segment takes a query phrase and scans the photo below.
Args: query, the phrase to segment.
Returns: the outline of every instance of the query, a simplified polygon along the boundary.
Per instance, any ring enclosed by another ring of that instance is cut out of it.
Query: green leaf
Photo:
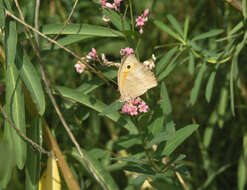
[[[32,146],[28,146],[27,151],[27,156],[28,154],[25,170],[25,189],[28,190],[34,190],[38,189],[39,180],[40,176],[40,167],[41,153],[36,150],[36,152],[34,151]],[[37,118],[33,118],[32,121],[31,125],[27,130],[27,135],[31,140],[40,145],[42,145],[42,122],[40,117],[35,117]]]
[[[242,155],[240,155],[238,163],[238,180],[237,178],[238,184],[238,190],[244,190],[245,188],[245,186],[247,182],[247,172],[246,163],[244,159],[244,156]]]
[[[10,118],[9,119],[13,121],[17,128],[25,135],[26,133],[25,112],[24,103],[24,98],[22,90],[22,82],[20,78],[19,73],[17,69],[15,64],[12,64],[7,67],[5,78],[6,82],[6,106],[9,111],[8,113]],[[16,162],[19,169],[21,169],[24,167],[26,159],[26,143],[19,135],[15,130],[11,130],[12,135],[13,139],[12,138],[16,154]],[[5,126],[8,127],[10,126]]]
[[[181,36],[182,37],[183,36],[183,32],[181,27],[177,20],[171,15],[169,14],[167,17],[170,22],[174,28]]]
[[[243,21],[241,21],[229,32],[229,36],[231,36],[243,28],[244,24],[243,25]]]
[[[86,106],[98,112],[102,112],[107,106],[102,102],[97,99],[92,97],[93,96],[83,94],[79,91],[77,90],[71,89],[64,87],[57,87],[57,88],[61,94],[65,97],[81,103]],[[136,134],[137,132],[137,130],[135,126],[129,118],[125,118],[120,115],[121,114],[114,112],[116,113],[110,113],[106,115],[105,116],[116,122],[119,125],[125,128],[132,134]]]
[[[174,136],[167,131],[165,131],[160,133],[159,133],[155,136],[154,137],[147,145],[147,148],[152,148],[153,145],[156,144],[158,145],[159,143],[169,140],[174,137]]]
[[[169,35],[176,39],[177,40],[183,43],[184,42],[182,38],[176,33],[162,22],[157,20],[156,21],[155,19],[154,24]]]
[[[93,25],[83,24],[68,24],[61,34],[71,34],[92,36],[107,37],[121,37],[125,36],[121,32],[105,27]],[[49,24],[43,26],[41,31],[45,34],[58,34],[62,29],[64,25],[62,24]]]
[[[171,61],[170,63],[163,72],[159,75],[157,80],[160,81],[162,80],[169,75],[178,64],[180,62],[176,61],[177,59],[181,54],[181,52],[179,52]]]
[[[183,37],[184,35],[184,40],[187,41],[188,32],[189,28],[189,16],[186,16],[186,19],[184,25],[184,34]]]
[[[217,109],[219,117],[217,121],[220,127],[222,127],[224,123],[224,118],[227,106],[228,100],[228,91],[224,85],[221,89],[219,102],[218,109]]]
[[[195,70],[195,58],[192,52],[190,52],[189,55],[189,61],[188,70],[191,75],[193,75]]]
[[[118,151],[123,149],[125,150],[132,147],[132,146],[140,144],[139,145],[141,144],[140,137],[137,135],[129,135],[127,136],[122,136],[117,139],[115,143],[116,149]]]
[[[0,28],[4,27],[5,25],[5,19],[4,10],[4,6],[3,1],[0,1]]]
[[[196,130],[198,129],[199,125],[193,124],[192,124],[176,131],[176,132],[172,139],[168,140],[166,145],[163,151],[162,152],[162,156],[168,156],[185,140]]]
[[[78,89],[80,91],[84,94],[88,94],[104,84],[105,84],[105,82],[98,78],[94,78],[93,80],[87,81],[82,84]],[[103,76],[109,80],[111,80],[117,77],[117,72],[115,70],[112,70],[102,73]]]
[[[7,65],[11,65],[14,64],[16,56],[17,41],[17,37],[16,24],[14,21],[9,21],[6,28],[6,59]]]
[[[162,105],[162,109],[164,114],[167,115],[171,114],[172,110],[172,109],[169,97],[166,86],[164,82],[162,82],[161,87],[161,93]]]
[[[85,156],[85,157],[88,161],[88,163],[85,163],[84,160],[82,160],[80,156],[77,152],[78,151],[73,150],[71,154],[74,158],[80,162],[85,169],[89,168],[86,166],[89,165],[90,165],[99,178],[100,181],[105,185],[106,189],[111,190],[117,190],[119,189],[117,185],[110,174],[102,165],[97,159],[95,159],[93,154],[90,154],[86,151],[82,149],[82,151]],[[90,171],[89,173],[91,173]]]
[[[6,189],[7,186],[12,176],[12,172],[16,163],[15,160],[15,156],[16,156],[14,148],[13,139],[12,135],[13,131],[12,127],[10,126],[6,120],[5,119],[5,123],[3,139],[0,142],[0,184],[0,189]],[[4,110],[7,111],[7,109]]]
[[[124,104],[124,102],[114,101],[116,102],[114,102],[108,106],[100,113],[98,114],[101,116],[103,116],[111,113],[116,112],[121,108],[122,108],[122,107]]]
[[[215,29],[208,32],[204,33],[203,33],[193,38],[192,41],[200,40],[212,37],[220,34],[224,32],[224,30],[220,29]]]
[[[105,15],[109,17],[111,21],[111,22],[118,30],[123,31],[130,30],[131,28],[125,17],[125,19],[124,19],[115,11],[108,9],[103,9],[103,15]],[[121,19],[123,19],[122,23],[121,20]]]
[[[94,37],[95,39],[95,37],[83,35],[68,35],[68,36],[61,38],[58,39],[57,42],[62,45],[65,46],[78,42],[80,42],[93,39]],[[57,46],[46,41],[46,42],[43,43],[41,49],[44,50],[50,50],[54,45],[54,50],[57,50],[61,48]]]
[[[247,5],[246,0],[242,0],[242,12],[245,20],[247,17]]]
[[[206,88],[206,90],[205,94],[207,102],[210,102],[212,95],[214,83],[215,79],[216,73],[214,70],[210,75]]]
[[[178,49],[178,47],[175,47],[171,49],[156,63],[155,71],[157,75],[161,73],[161,72],[166,66],[169,62],[170,60],[176,52]]]
[[[198,74],[195,80],[195,83],[193,88],[191,92],[190,99],[191,106],[192,105],[194,105],[197,99],[199,92],[201,84],[204,74],[207,69],[207,67],[206,62],[204,62],[200,69]]]
[[[46,106],[45,102],[45,98],[41,82],[41,80],[38,73],[33,65],[30,60],[28,56],[24,50],[22,53],[20,49],[18,52],[17,58],[18,66],[20,67],[20,71],[21,77],[23,80],[32,97],[33,102],[36,104],[37,108],[38,111],[40,115],[43,115],[45,111],[45,106]]]

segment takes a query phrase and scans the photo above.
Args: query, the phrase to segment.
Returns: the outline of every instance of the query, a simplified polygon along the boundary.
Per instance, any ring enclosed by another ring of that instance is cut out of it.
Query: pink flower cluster
[[[131,48],[127,47],[120,50],[121,57],[122,56],[126,55],[124,54],[129,55],[134,53],[134,50]]]
[[[138,97],[132,101],[129,102],[125,102],[127,103],[122,107],[122,113],[124,113],[128,114],[132,116],[134,115],[138,115],[138,110],[140,114],[141,113],[145,113],[147,112],[149,107],[148,106],[143,100],[140,100],[142,99]]]
[[[120,3],[125,0],[114,0],[114,3],[112,3],[106,2],[109,0],[99,0],[99,2],[103,8],[107,8],[117,10],[115,11],[119,11]]]
[[[97,54],[97,52],[95,48],[92,48],[91,53],[90,51],[86,57],[88,59],[84,60],[88,62],[88,60],[99,60],[99,58]],[[81,74],[85,71],[86,65],[85,66],[82,62],[78,61],[74,66],[76,70],[77,73]],[[84,59],[86,58],[81,58]]]
[[[77,64],[74,65],[74,66],[76,70],[76,72],[80,74],[84,72],[86,66],[79,61],[78,60]]]
[[[146,21],[147,22],[148,21],[148,17],[147,17],[149,13],[149,9],[146,9],[142,15],[137,18],[136,19],[136,26],[139,27],[139,31],[141,35],[143,32],[143,27]]]

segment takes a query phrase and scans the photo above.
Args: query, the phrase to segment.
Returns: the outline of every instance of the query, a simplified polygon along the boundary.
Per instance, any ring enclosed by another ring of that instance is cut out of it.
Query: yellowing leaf
[[[61,190],[61,186],[59,172],[56,160],[54,158],[50,158],[49,156],[47,163],[47,167],[42,176],[39,182],[39,190]]]

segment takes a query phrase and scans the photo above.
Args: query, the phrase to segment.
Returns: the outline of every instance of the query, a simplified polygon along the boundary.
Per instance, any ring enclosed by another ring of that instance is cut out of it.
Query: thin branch
[[[82,159],[84,161],[88,168],[91,172],[94,177],[102,187],[105,190],[107,189],[105,185],[100,179],[94,169],[90,164],[89,162],[81,150],[79,143],[76,140],[74,136],[66,122],[60,110],[59,109],[55,99],[52,94],[49,83],[46,77],[45,70],[41,62],[41,58],[38,50],[33,46],[34,49],[36,54],[37,54],[41,71],[42,78],[45,84],[46,89],[49,97],[55,109],[57,114],[58,114],[59,118],[68,134],[71,140],[74,144]],[[81,58],[68,49],[64,47],[58,43],[40,32],[31,26],[27,24],[26,24],[24,20],[21,20],[8,11],[6,9],[5,11],[7,15],[8,15],[25,26],[27,31],[29,29],[30,29],[46,39],[51,42],[55,44],[74,56],[81,61]],[[97,71],[95,71],[93,67],[92,67],[86,63],[84,64],[90,68],[93,70],[96,72],[97,75]],[[31,38],[28,40],[32,41]],[[101,75],[98,74],[98,76],[101,76]],[[103,77],[103,80],[105,80]]]
[[[40,0],[36,0],[35,13],[35,22],[34,20],[35,27],[38,31],[39,29],[38,23],[39,21],[39,12],[40,4]],[[36,42],[38,49],[39,47],[39,39],[37,33],[34,33],[34,35]]]
[[[57,35],[55,36],[54,40],[55,40],[60,36],[58,35],[62,35],[61,34],[64,30],[67,24],[69,23],[72,16],[75,10],[76,6],[78,2],[78,0],[76,0],[70,13],[65,23],[64,24],[64,25]]]
[[[181,175],[179,175],[181,174],[176,171],[175,173],[178,179],[184,190],[189,190],[189,189],[183,179]]]
[[[0,110],[5,119],[10,125],[11,126],[15,129],[18,134],[27,142],[32,145],[35,149],[44,154],[46,154],[51,157],[54,157],[54,155],[53,155],[48,151],[47,151],[42,147],[33,141],[24,134],[23,134],[21,130],[17,128],[15,124],[9,119],[8,115],[4,110],[1,104],[0,105]]]
[[[76,58],[80,61],[85,65],[100,78],[108,84],[108,81],[98,72],[90,65],[84,61],[77,55],[73,52],[67,48],[61,45],[61,44],[45,35],[39,31],[37,30],[33,27],[29,25],[15,16],[10,12],[7,10],[5,10],[6,14],[13,18],[15,20],[22,24],[26,27],[30,29],[34,32],[38,34],[50,42],[56,45],[62,49]]]
[[[225,1],[233,6],[233,7],[242,12],[242,5],[240,1],[236,0],[225,0]]]

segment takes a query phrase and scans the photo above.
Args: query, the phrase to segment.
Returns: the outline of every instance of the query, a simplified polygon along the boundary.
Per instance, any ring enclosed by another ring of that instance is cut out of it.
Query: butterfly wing
[[[121,96],[120,100],[125,101],[123,100],[130,99],[134,100],[133,99],[144,94],[147,90],[156,86],[157,86],[157,81],[153,73],[149,70],[142,64],[138,62],[138,61],[134,55],[132,55],[122,60],[124,61],[121,66],[118,75],[118,80],[119,88]],[[133,68],[126,74],[124,70],[125,66],[129,64],[133,64]]]

